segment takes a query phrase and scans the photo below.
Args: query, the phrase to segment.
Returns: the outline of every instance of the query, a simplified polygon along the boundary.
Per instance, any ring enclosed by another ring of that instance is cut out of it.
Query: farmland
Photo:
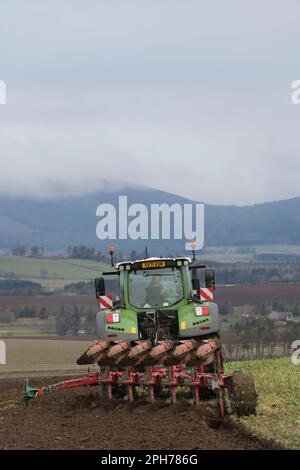
[[[0,381],[0,449],[11,450],[16,449],[37,450],[77,449],[81,450],[96,449],[124,449],[157,449],[170,450],[191,449],[196,453],[198,449],[234,449],[238,450],[272,448],[264,443],[264,445],[244,435],[233,426],[222,426],[213,409],[201,407],[197,408],[189,403],[179,403],[175,405],[141,402],[131,403],[124,401],[110,401],[100,397],[94,386],[76,390],[69,389],[34,400],[27,409],[22,403],[22,380],[11,380],[7,382]],[[62,380],[62,376],[36,379],[30,383],[40,386],[46,382],[56,382]]]
[[[288,303],[296,303],[300,301],[300,283],[279,283],[275,284],[247,285],[216,286],[215,298],[218,303],[230,302],[232,306],[253,305],[261,302],[273,304],[273,302]],[[87,304],[95,306],[95,299],[94,295],[71,295],[57,294],[49,296],[0,296],[0,307],[30,306],[35,304],[40,306],[55,305],[66,305]]]
[[[80,312],[90,309],[96,312],[97,302],[94,295],[50,293],[47,295],[8,295],[0,297],[0,315],[13,312],[11,321],[0,323],[0,334],[5,340],[7,347],[7,365],[0,367],[0,388],[6,397],[0,400],[0,420],[2,427],[0,431],[0,445],[10,448],[21,446],[28,448],[105,448],[108,444],[103,435],[103,421],[110,420],[114,434],[122,437],[110,443],[113,448],[128,448],[132,444],[139,448],[172,448],[177,430],[190,419],[193,427],[193,438],[183,436],[178,445],[202,448],[261,448],[260,439],[265,437],[279,446],[296,449],[300,448],[299,418],[300,366],[293,366],[289,358],[233,362],[225,364],[227,372],[241,368],[253,372],[259,397],[259,403],[256,416],[232,418],[226,422],[228,426],[237,424],[253,436],[257,436],[258,442],[245,439],[233,428],[212,429],[200,411],[187,404],[183,409],[179,405],[172,409],[166,406],[157,414],[158,407],[147,405],[130,408],[129,404],[102,404],[97,394],[88,390],[69,390],[54,397],[50,396],[33,403],[32,410],[24,410],[20,403],[21,389],[21,377],[28,376],[38,383],[52,383],[54,376],[86,373],[87,367],[76,366],[76,359],[90,343],[89,338],[65,339],[58,337],[49,338],[56,333],[55,319],[61,315],[62,310],[72,313],[75,308]],[[92,279],[104,270],[109,270],[108,266],[95,261],[1,257],[0,262],[1,276],[9,278],[30,279],[40,282],[50,291],[61,291],[64,285],[73,282]],[[298,304],[300,299],[300,283],[271,283],[217,286],[215,300],[220,304],[230,304],[230,312],[222,316],[222,321],[226,320],[225,328],[257,305],[278,303],[289,306]],[[16,419],[21,427],[28,422],[32,435],[30,443],[22,436],[17,440],[4,429],[10,429]],[[36,306],[37,313],[45,307],[48,316],[43,319],[38,316],[30,318],[15,315],[16,310]],[[141,433],[139,412],[147,420],[153,422],[145,432]],[[158,432],[163,423],[170,423],[170,436],[166,437]],[[100,437],[90,434],[90,422],[99,432]],[[43,427],[50,406],[51,416],[47,429]],[[129,426],[132,433],[132,442],[123,431]],[[43,441],[34,430],[39,428],[46,437]],[[67,425],[61,416],[73,416]],[[80,436],[73,430],[74,426],[79,428]],[[89,426],[85,426],[87,414],[89,418]],[[24,339],[28,335],[37,339]]]
[[[91,294],[64,294],[59,294],[25,296],[21,295],[13,296],[0,296],[0,336],[19,336],[48,335],[56,333],[55,321],[55,317],[60,315],[62,309],[72,312],[77,307],[79,311],[92,312],[96,313],[98,306],[95,296]],[[279,283],[277,284],[245,285],[218,286],[215,295],[216,301],[220,304],[226,304],[230,305],[230,313],[221,317],[223,331],[227,330],[232,322],[238,321],[244,313],[251,313],[255,306],[261,304],[267,304],[271,305],[275,302],[285,305],[295,305],[300,303],[300,284],[294,283]],[[15,318],[9,322],[5,322],[4,317],[7,313],[34,307],[38,313],[41,309],[45,309],[49,318],[42,320],[36,317],[32,318]]]
[[[7,365],[0,365],[0,378],[9,375],[17,375],[26,373],[33,374],[36,372],[47,372],[78,371],[79,368],[76,363],[76,359],[91,343],[91,341],[69,340],[29,339],[5,339],[7,354]]]
[[[215,427],[214,410],[202,406],[198,409],[189,403],[167,406],[121,403],[102,401],[96,391],[89,389],[68,390],[34,400],[29,409],[24,409],[21,400],[21,377],[32,376],[31,384],[42,384],[62,380],[52,375],[61,375],[65,372],[76,374],[80,374],[87,369],[76,365],[75,360],[90,342],[80,340],[76,341],[49,340],[7,339],[8,366],[0,366],[0,417],[1,423],[0,438],[1,446],[9,449],[18,448],[80,448],[84,449],[97,448],[114,448],[118,449],[135,448],[174,448],[174,437],[180,435],[180,439],[175,439],[179,448],[202,448],[255,449],[273,445],[296,449],[300,449],[300,403],[298,398],[300,391],[300,367],[292,364],[290,358],[272,360],[248,361],[226,364],[226,371],[231,371],[242,368],[253,373],[259,397],[259,403],[256,416],[229,419],[224,425]],[[10,431],[13,422],[18,424],[18,429],[23,429],[25,421],[28,433],[21,432],[18,438]],[[249,437],[245,438],[235,425],[243,427]],[[150,423],[141,431],[141,415],[144,422]],[[190,433],[186,433],[186,420],[190,422]],[[159,432],[167,425],[170,432]],[[271,444],[261,444],[262,438]],[[123,431],[130,428],[130,436]],[[248,435],[252,435],[259,440],[252,440]],[[109,428],[105,428],[106,421],[110,423]]]
[[[25,279],[41,283],[42,285],[50,290],[55,290],[63,288],[67,284],[81,280],[88,280],[93,279],[98,276],[104,270],[108,270],[109,266],[101,262],[91,260],[75,259],[49,258],[36,258],[17,256],[2,256],[0,259],[0,278],[6,278]]]
[[[300,365],[295,365],[291,362],[291,358],[281,358],[281,359],[234,362],[227,364],[227,370],[232,371],[236,369],[241,369],[252,372],[255,378],[255,382],[259,398],[259,404],[256,416],[252,416],[240,418],[239,421],[253,434],[257,436],[272,439],[288,448],[300,449]]]

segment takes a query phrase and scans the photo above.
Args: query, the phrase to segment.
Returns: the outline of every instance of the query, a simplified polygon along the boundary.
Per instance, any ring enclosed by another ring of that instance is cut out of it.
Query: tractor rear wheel
[[[239,416],[243,416],[256,415],[257,395],[255,388],[253,375],[250,373],[245,373],[238,371],[232,374],[231,381],[231,386],[229,392],[230,396],[231,408],[231,412]]]

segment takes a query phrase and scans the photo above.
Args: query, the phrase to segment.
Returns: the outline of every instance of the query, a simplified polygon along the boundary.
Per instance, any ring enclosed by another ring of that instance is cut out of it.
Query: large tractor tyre
[[[254,379],[252,374],[250,373],[234,372],[231,379],[231,386],[229,391],[231,406],[231,412],[238,416],[245,416],[256,415],[257,395],[254,383]]]

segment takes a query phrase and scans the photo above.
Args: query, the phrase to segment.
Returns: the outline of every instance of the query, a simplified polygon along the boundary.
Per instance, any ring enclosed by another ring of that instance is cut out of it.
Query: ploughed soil
[[[219,421],[216,406],[207,404],[196,407],[188,401],[173,405],[161,400],[152,405],[141,400],[130,404],[122,399],[110,401],[100,397],[96,387],[88,387],[81,389],[67,389],[39,397],[31,402],[28,408],[24,407],[22,400],[22,379],[0,380],[0,449],[132,449],[185,449],[257,449],[268,448],[268,444],[256,441],[241,429],[231,424],[229,420]],[[31,385],[43,385],[62,381],[61,377],[53,377],[46,379],[37,378]]]

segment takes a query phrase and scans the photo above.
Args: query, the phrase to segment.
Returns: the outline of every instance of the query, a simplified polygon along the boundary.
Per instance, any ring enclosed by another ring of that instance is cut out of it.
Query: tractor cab
[[[214,270],[205,270],[204,283],[200,285],[199,270],[203,270],[206,266],[197,264],[187,257],[180,257],[176,258],[149,258],[140,260],[117,263],[112,271],[102,274],[109,279],[116,275],[118,280],[114,293],[107,293],[104,277],[95,279],[96,295],[101,309],[97,315],[97,328],[99,337],[134,340],[141,339],[169,338],[192,337],[214,332],[218,330],[218,316],[217,305],[212,302],[215,285]],[[203,320],[195,317],[206,316]],[[205,329],[201,330],[202,323]]]
[[[129,305],[135,308],[143,308],[147,309],[156,308],[168,308],[180,302],[186,297],[191,295],[191,285],[188,273],[187,267],[189,263],[188,259],[147,259],[128,263],[121,263],[117,266],[121,273],[121,278],[124,277],[126,282],[120,284],[127,288],[123,294]]]

